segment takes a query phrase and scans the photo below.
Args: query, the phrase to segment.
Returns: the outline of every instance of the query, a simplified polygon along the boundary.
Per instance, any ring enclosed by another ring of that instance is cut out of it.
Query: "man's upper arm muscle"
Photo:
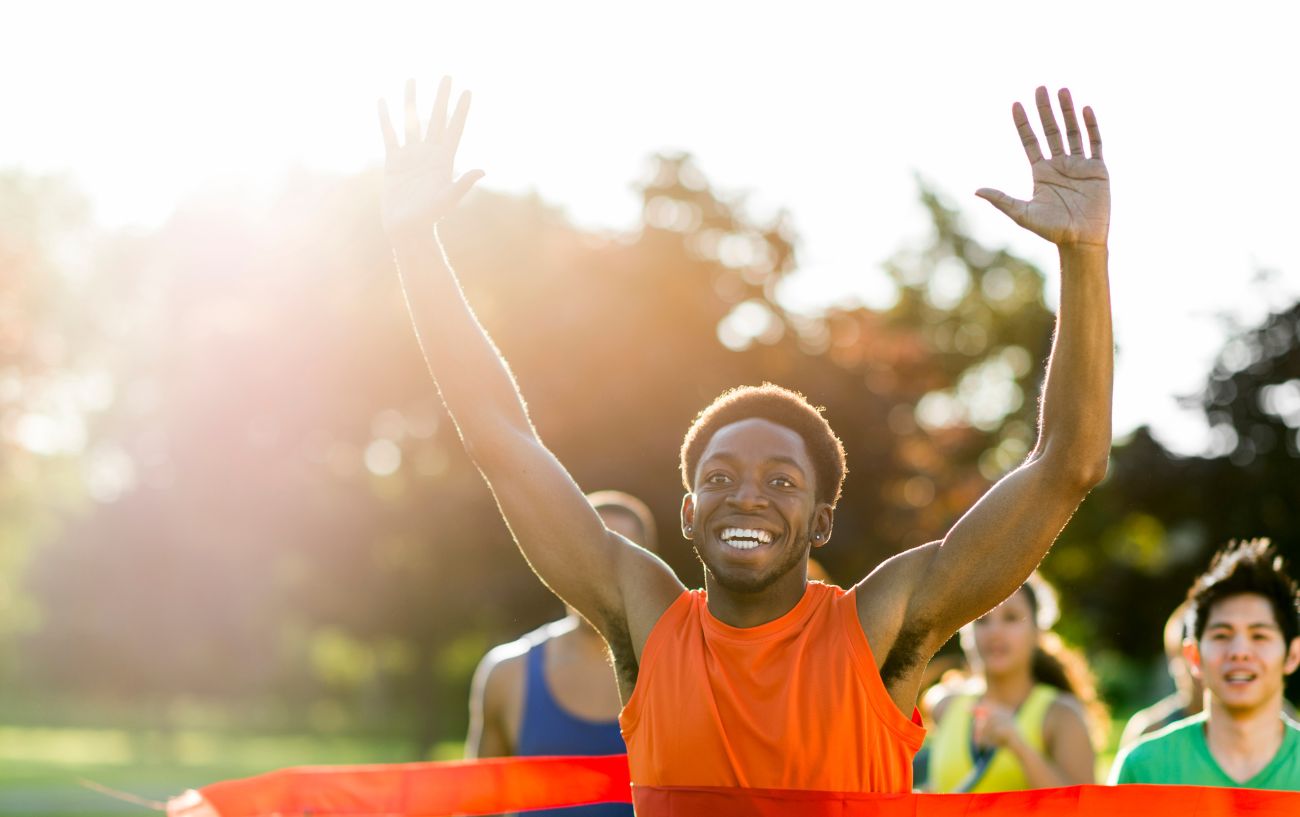
[[[534,434],[504,440],[490,452],[471,451],[493,492],[506,523],[532,569],[553,592],[587,618],[612,644],[617,634],[625,631],[637,656],[650,627],[683,588],[673,572],[661,560],[608,529],[571,476]]]
[[[1059,464],[1035,458],[997,482],[953,527],[943,541],[926,547],[933,547],[920,580],[916,582],[907,601],[907,622],[927,628],[935,650],[964,625],[987,612],[1014,592],[1039,563],[1088,490],[1067,480]]]
[[[924,666],[943,642],[935,643],[932,634],[936,629],[927,622],[912,617],[909,605],[925,575],[940,543],[931,542],[900,553],[882,563],[858,584],[856,602],[859,619],[886,688],[901,710],[909,714],[915,703]]]

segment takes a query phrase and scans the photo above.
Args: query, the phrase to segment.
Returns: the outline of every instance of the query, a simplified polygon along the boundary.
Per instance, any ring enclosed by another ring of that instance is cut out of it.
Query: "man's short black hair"
[[[1187,631],[1199,642],[1204,635],[1213,606],[1227,597],[1243,594],[1254,594],[1264,597],[1270,603],[1286,645],[1300,634],[1300,589],[1284,568],[1282,557],[1278,555],[1267,537],[1239,542],[1231,542],[1215,554],[1208,570],[1196,579],[1188,594]]]
[[[717,430],[733,423],[749,419],[763,419],[792,430],[802,438],[814,468],[817,499],[833,506],[838,502],[847,468],[843,445],[822,414],[823,408],[813,406],[802,394],[770,383],[759,386],[736,387],[723,393],[698,414],[685,436],[680,453],[680,462],[683,484],[687,491],[692,491],[695,470],[706,447]]]

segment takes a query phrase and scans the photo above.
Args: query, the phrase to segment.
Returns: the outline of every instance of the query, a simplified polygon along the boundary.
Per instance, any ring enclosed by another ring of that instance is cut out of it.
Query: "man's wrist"
[[[1062,265],[1081,262],[1088,263],[1105,262],[1108,258],[1108,245],[1104,243],[1073,243],[1058,245],[1058,251]]]
[[[422,227],[390,231],[388,235],[389,242],[396,258],[400,261],[407,258],[420,257],[437,250],[439,243],[436,229],[432,227]]]

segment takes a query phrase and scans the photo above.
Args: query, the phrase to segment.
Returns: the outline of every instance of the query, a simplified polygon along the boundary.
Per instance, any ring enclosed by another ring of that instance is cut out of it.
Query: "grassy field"
[[[105,729],[48,729],[0,726],[0,815],[31,817],[100,817],[150,814],[149,806],[119,801],[82,783],[87,781],[131,794],[149,801],[161,802],[181,792],[221,780],[248,776],[292,765],[398,762],[410,761],[410,743],[394,740],[296,735],[235,735],[185,730],[164,736]],[[460,743],[439,745],[433,760],[460,757]]]

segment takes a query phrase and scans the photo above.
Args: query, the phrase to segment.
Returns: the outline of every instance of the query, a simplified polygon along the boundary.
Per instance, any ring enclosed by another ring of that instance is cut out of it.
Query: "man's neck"
[[[1208,715],[1205,726],[1206,739],[1209,750],[1222,769],[1238,783],[1243,783],[1256,775],[1274,758],[1284,739],[1284,725],[1281,718],[1281,695],[1265,704],[1250,710],[1232,710],[1207,694]]]
[[[705,584],[709,612],[718,620],[736,628],[752,628],[778,619],[790,612],[804,596],[807,588],[806,572],[794,577],[802,581],[780,581],[756,593],[736,593],[722,587],[706,573]]]

